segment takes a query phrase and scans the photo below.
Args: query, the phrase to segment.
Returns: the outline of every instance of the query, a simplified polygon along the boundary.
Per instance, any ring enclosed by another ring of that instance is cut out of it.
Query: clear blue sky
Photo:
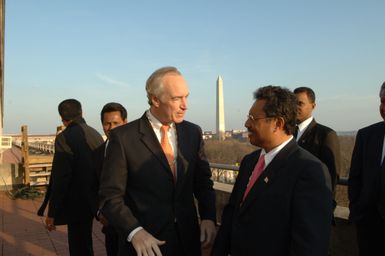
[[[212,0],[179,1],[77,0],[53,1],[49,0],[6,0],[4,133],[19,133],[21,125],[28,125],[30,134],[54,133],[61,123],[57,111],[58,103],[67,98],[75,98],[82,102],[85,120],[101,132],[99,113],[104,104],[111,101],[121,102],[127,109],[129,121],[138,118],[148,108],[144,87],[147,77],[156,69],[162,66],[171,65],[178,67],[190,84],[189,108],[186,119],[201,125],[204,130],[215,130],[215,89],[217,76],[222,75],[224,82],[224,92],[226,129],[243,129],[245,118],[253,101],[252,94],[258,87],[273,84],[293,89],[299,86],[309,86],[315,90],[317,97],[317,108],[313,115],[318,121],[339,131],[351,131],[381,120],[378,109],[379,103],[378,91],[385,78],[385,1],[379,0],[300,1]]]

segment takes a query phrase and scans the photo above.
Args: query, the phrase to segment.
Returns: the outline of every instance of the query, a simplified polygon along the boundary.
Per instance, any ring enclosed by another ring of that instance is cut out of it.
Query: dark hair
[[[266,102],[263,110],[265,111],[266,117],[280,117],[284,119],[284,129],[287,134],[293,134],[295,129],[296,124],[297,106],[297,96],[288,89],[277,86],[268,85],[270,86],[260,87],[254,94],[254,100],[265,100]]]
[[[119,103],[114,102],[110,102],[110,103],[105,104],[102,109],[101,114],[101,121],[103,124],[103,119],[104,113],[115,112],[115,111],[119,111],[121,116],[123,120],[127,119],[127,112],[125,108]]]
[[[82,116],[82,110],[81,103],[75,99],[67,99],[63,101],[58,105],[58,111],[63,121],[71,121],[77,118]]]
[[[315,103],[316,97],[314,92],[311,88],[307,87],[299,87],[294,90],[294,91],[295,94],[300,93],[306,93],[310,102],[311,103]]]

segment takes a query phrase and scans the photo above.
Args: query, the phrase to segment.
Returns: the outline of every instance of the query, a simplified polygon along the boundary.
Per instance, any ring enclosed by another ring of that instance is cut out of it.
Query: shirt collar
[[[292,135],[291,137],[279,145],[268,152],[267,154],[263,148],[260,155],[265,155],[265,168],[274,158],[282,149],[283,148],[294,138]]]
[[[154,129],[156,129],[160,130],[160,129],[163,124],[151,113],[151,112],[149,108],[146,112],[146,115],[151,124]],[[171,122],[170,127],[172,130],[175,126],[175,124],[173,123],[172,124]]]
[[[314,118],[315,117],[311,116],[310,117],[299,124],[298,125],[299,132],[301,132],[305,130],[307,128]]]

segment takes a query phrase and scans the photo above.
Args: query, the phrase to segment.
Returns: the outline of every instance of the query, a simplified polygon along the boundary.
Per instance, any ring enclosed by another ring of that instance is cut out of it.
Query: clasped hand
[[[135,249],[138,256],[162,256],[162,254],[159,248],[159,246],[164,244],[167,242],[158,240],[145,230],[141,229],[134,235],[131,241],[132,244]]]

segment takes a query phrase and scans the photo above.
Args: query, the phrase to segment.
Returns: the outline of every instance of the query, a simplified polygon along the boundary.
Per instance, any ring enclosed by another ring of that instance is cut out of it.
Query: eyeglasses
[[[247,119],[249,119],[253,121],[259,120],[262,119],[267,119],[271,117],[254,117],[253,115],[249,114],[247,115]]]

